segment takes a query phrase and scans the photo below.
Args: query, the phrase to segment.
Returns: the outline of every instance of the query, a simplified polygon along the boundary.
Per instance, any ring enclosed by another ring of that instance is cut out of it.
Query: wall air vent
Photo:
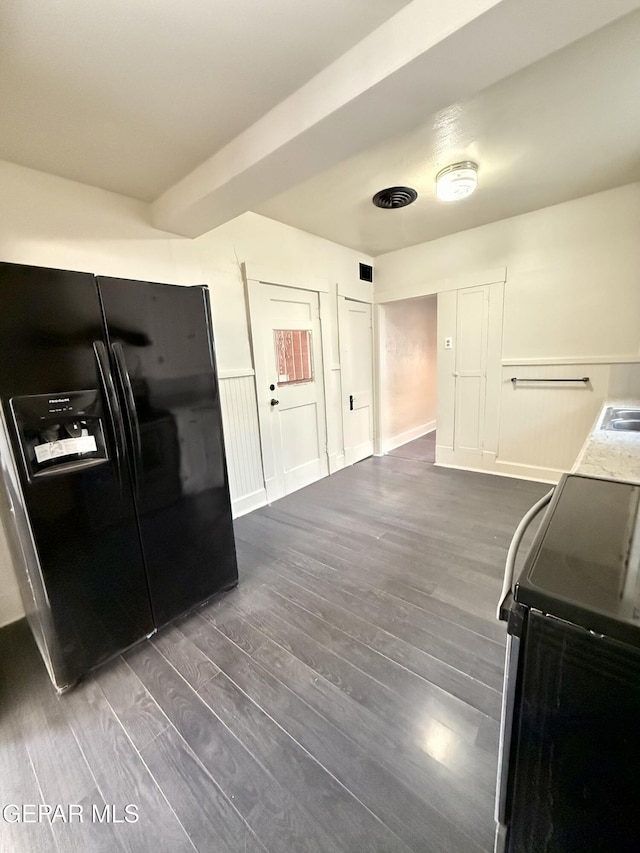
[[[360,263],[359,266],[359,276],[360,280],[367,282],[373,282],[373,269],[371,265]]]
[[[416,200],[418,195],[415,189],[404,186],[395,186],[377,192],[372,198],[373,204],[377,207],[385,209],[396,209],[404,207],[412,203]]]

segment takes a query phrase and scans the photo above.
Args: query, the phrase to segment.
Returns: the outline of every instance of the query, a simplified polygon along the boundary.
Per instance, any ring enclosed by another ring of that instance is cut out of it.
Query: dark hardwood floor
[[[436,431],[433,430],[389,452],[389,455],[395,456],[401,458],[431,463],[435,462]]]
[[[14,823],[0,817],[0,851],[12,851],[205,851],[209,853],[338,853],[479,853],[492,850],[493,806],[505,629],[493,619],[509,539],[523,512],[549,488],[541,484],[438,468],[417,459],[389,456],[369,459],[235,522],[241,585],[94,673],[67,695],[56,697],[24,621],[0,630],[0,804],[83,805],[84,822]],[[106,803],[120,822],[91,822],[92,806],[103,812]],[[137,805],[138,822],[124,822],[124,806]]]

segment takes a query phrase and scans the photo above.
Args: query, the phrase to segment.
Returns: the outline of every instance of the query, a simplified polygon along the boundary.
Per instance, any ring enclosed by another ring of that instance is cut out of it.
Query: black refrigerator
[[[236,586],[238,578],[207,287],[187,287],[94,276],[90,274],[3,263],[0,267],[0,392],[2,411],[0,438],[5,525],[28,619],[54,685],[62,692],[96,666],[219,592]]]

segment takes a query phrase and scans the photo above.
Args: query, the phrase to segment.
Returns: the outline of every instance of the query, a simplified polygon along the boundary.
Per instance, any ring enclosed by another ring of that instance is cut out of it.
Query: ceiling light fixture
[[[478,165],[470,161],[463,161],[449,166],[441,170],[436,176],[436,194],[439,199],[445,201],[453,201],[462,199],[467,197],[476,189],[478,178],[477,179]]]

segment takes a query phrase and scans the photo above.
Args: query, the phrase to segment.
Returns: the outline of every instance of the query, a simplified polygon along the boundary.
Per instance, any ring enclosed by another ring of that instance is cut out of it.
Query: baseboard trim
[[[537,466],[520,464],[501,461],[496,459],[491,470],[496,473],[525,479],[529,479],[547,483],[557,483],[562,475],[566,471]]]
[[[471,450],[455,450],[450,446],[440,445],[436,444],[435,451],[435,458],[437,463],[458,468],[472,470],[484,470],[483,456],[481,451]]]
[[[266,491],[264,488],[231,501],[233,518],[238,518],[266,505],[267,499]]]
[[[436,429],[436,421],[433,420],[411,429],[383,441],[382,446],[382,453],[381,455],[397,448]],[[376,452],[374,455],[378,455]]]
[[[452,447],[436,445],[436,466],[465,470],[545,483],[556,484],[564,472],[561,470],[523,464],[506,462],[497,459],[495,453],[487,451],[477,456],[478,464],[474,464],[471,460],[467,461],[461,454],[456,454]]]
[[[344,454],[329,454],[329,475],[333,474],[342,469],[346,466]]]
[[[436,462],[434,467],[440,467],[489,475],[530,481],[553,485],[557,484],[560,475],[556,478],[552,479],[506,471],[500,470],[494,470],[483,468],[471,468],[455,464],[440,462]],[[527,466],[519,466],[523,468]]]

